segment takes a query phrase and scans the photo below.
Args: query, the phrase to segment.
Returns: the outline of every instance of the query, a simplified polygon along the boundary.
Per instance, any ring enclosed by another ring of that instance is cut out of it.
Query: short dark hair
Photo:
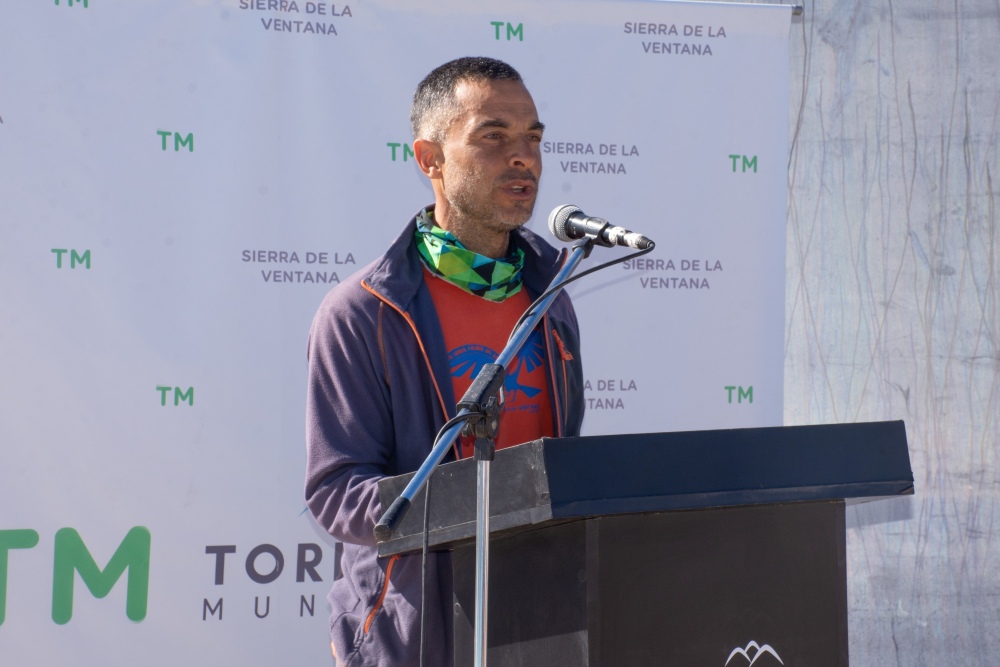
[[[520,74],[512,67],[506,63],[496,59],[485,57],[463,57],[441,65],[428,74],[419,84],[414,94],[410,115],[411,127],[414,138],[428,138],[441,141],[443,132],[449,124],[450,117],[457,111],[454,91],[461,81],[506,81],[523,82]]]

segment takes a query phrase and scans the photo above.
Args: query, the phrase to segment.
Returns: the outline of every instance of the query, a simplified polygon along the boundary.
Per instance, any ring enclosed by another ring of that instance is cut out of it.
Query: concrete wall
[[[906,422],[917,495],[847,509],[851,665],[992,665],[1000,654],[1000,543],[1000,478],[996,469],[1000,424],[1000,240],[997,227],[998,131],[1000,124],[1000,4],[995,0],[879,2],[821,0],[805,3],[803,16],[794,18],[792,36],[785,370],[785,424],[901,419]]]

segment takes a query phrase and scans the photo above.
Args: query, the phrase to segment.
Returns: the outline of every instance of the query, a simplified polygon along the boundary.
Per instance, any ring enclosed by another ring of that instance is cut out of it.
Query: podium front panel
[[[638,667],[653,665],[713,665],[735,667],[807,664],[816,667],[846,667],[848,663],[844,502],[832,501],[602,517],[566,523],[491,540],[488,661],[491,666]],[[455,665],[473,664],[474,549],[469,545],[455,550]]]

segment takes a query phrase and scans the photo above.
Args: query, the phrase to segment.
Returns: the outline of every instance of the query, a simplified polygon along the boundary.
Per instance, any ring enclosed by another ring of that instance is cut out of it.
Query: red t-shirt
[[[514,325],[532,301],[524,289],[501,302],[495,302],[476,296],[433,274],[425,268],[425,278],[436,308],[443,331],[456,401],[462,397],[484,364],[494,363],[505,346]],[[546,352],[543,337],[537,328],[531,334],[507,369],[505,383],[505,402],[496,443],[498,449],[554,435],[554,426],[550,386],[545,363]],[[462,459],[473,455],[474,438],[462,437],[460,449]]]

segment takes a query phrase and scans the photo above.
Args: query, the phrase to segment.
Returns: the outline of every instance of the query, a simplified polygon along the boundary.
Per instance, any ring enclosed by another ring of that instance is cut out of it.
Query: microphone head
[[[583,213],[580,208],[574,205],[563,205],[553,209],[548,218],[548,225],[551,233],[558,239],[565,242],[570,242],[576,239],[567,232],[566,225],[570,217],[575,213]]]

